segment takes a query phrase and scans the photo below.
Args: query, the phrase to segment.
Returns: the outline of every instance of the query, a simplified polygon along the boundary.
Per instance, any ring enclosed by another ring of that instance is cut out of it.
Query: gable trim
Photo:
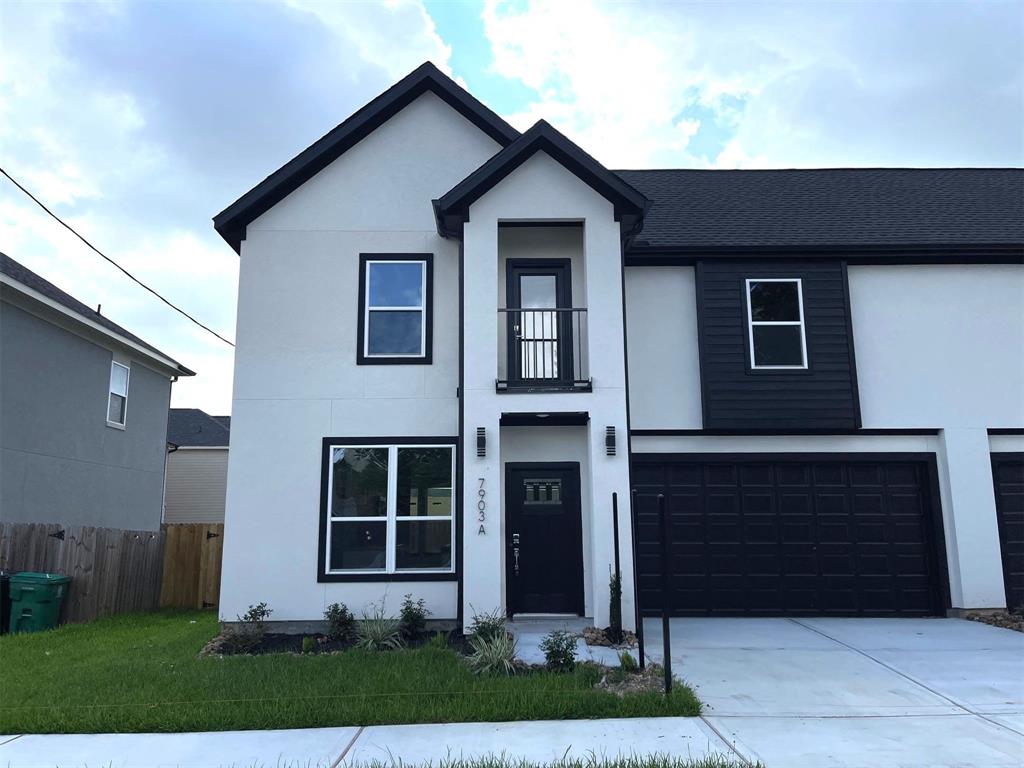
[[[535,125],[483,164],[433,203],[439,233],[443,236],[461,237],[462,225],[469,220],[469,207],[539,151],[545,153],[614,205],[615,220],[621,222],[624,236],[635,234],[642,225],[643,217],[650,205],[647,198],[617,175],[610,171],[544,120],[539,120]]]
[[[518,131],[429,62],[425,63],[360,109],[328,133],[243,195],[213,218],[215,230],[239,253],[249,223],[275,205],[427,91],[432,92],[504,148],[520,136]]]

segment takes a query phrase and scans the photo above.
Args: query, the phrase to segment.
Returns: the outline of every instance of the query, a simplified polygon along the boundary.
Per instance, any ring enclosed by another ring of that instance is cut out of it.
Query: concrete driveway
[[[891,768],[911,766],[1024,766],[1024,634],[967,621],[952,619],[720,619],[677,619],[671,620],[673,672],[694,687],[706,706],[704,720],[743,757],[786,768]],[[645,621],[647,655],[660,663],[663,657],[660,620]]]

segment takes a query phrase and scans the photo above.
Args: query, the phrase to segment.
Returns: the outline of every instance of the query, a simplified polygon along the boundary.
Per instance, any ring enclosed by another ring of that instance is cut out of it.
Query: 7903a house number
[[[479,526],[478,531],[478,535],[486,535],[485,525],[486,517],[486,502],[485,477],[478,478],[479,483],[477,509]]]

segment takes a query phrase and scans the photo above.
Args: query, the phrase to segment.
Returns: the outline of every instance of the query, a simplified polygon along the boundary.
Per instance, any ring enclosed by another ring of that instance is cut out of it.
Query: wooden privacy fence
[[[152,610],[158,606],[196,608],[216,606],[219,596],[223,524],[168,524],[159,531],[142,531],[54,524],[0,522],[0,569],[60,573],[72,577],[62,614],[63,622],[80,622],[123,612]]]
[[[223,524],[171,524],[165,526],[162,588],[159,597],[159,606],[166,607],[206,608],[216,606],[218,602],[221,574],[221,559],[223,547]]]
[[[34,524],[0,523],[0,568],[16,571],[35,571],[60,573],[72,577],[63,609],[63,620],[71,622],[80,622],[118,613],[151,609],[156,606],[160,591],[164,535],[163,531],[140,531],[82,526],[65,526],[57,524]]]

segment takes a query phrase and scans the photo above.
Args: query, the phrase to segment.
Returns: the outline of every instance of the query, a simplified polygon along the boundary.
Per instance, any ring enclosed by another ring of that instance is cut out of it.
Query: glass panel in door
[[[527,274],[519,276],[520,322],[517,331],[517,339],[519,347],[519,376],[523,379],[559,379],[559,345],[558,286],[557,276],[553,274]]]

